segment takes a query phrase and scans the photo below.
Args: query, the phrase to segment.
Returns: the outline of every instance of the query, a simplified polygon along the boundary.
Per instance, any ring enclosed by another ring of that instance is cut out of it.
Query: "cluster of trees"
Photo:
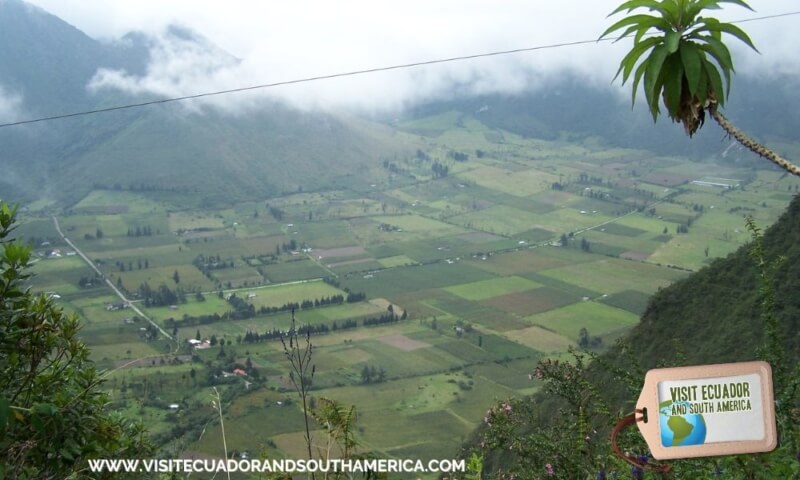
[[[100,275],[96,274],[92,275],[81,276],[78,282],[79,288],[87,288],[100,283],[101,279]]]
[[[253,266],[259,262],[262,264],[272,264],[277,263],[277,259],[276,255],[272,254],[263,254],[261,255],[244,255],[240,256],[241,260],[249,265]]]
[[[737,206],[732,208],[727,211],[730,213],[734,213],[742,211],[754,212],[755,210],[754,208],[750,207]]]
[[[125,262],[121,261],[115,261],[115,265],[120,272],[130,271],[134,271],[134,266],[133,261],[128,261],[127,268]],[[149,259],[144,259],[139,258],[136,265],[138,270],[147,269],[149,268]]]
[[[365,293],[361,292],[351,292],[346,289],[347,295],[345,301],[348,303],[355,303],[363,301],[367,298]]]
[[[95,235],[92,235],[89,233],[84,234],[84,239],[87,240],[102,239],[104,236],[104,232],[98,227],[96,230]]]
[[[256,309],[254,305],[239,297],[234,293],[233,293],[227,297],[227,302],[233,307],[233,311],[229,313],[230,318],[237,319],[246,319],[254,317],[256,314]],[[284,305],[285,308],[287,305]]]
[[[568,234],[562,234],[559,241],[560,246],[564,247],[568,247],[570,245],[570,241],[574,238],[574,232],[569,232]],[[585,252],[591,252],[591,243],[583,236],[579,244],[581,250]]]
[[[144,330],[140,330],[139,335],[147,341],[149,341],[157,338],[159,333],[158,328],[153,325],[149,323],[144,327]],[[155,362],[155,360],[152,361]]]
[[[207,256],[200,254],[193,260],[192,264],[202,272],[207,275],[210,270],[217,270],[221,269],[234,268],[235,264],[233,260],[222,260],[219,255],[209,255]]]
[[[401,174],[405,172],[404,170],[397,165],[397,163],[388,161],[389,160],[384,160],[383,165],[383,167],[389,171],[390,172],[396,174]]]
[[[446,177],[449,173],[449,167],[437,161],[432,164],[431,168],[434,178],[442,178]]]
[[[655,198],[655,193],[652,191],[647,190],[643,189],[635,188],[634,187],[633,192],[642,197],[651,199]]]
[[[267,209],[272,217],[276,220],[278,221],[282,221],[284,217],[285,213],[282,209],[273,206],[267,205]]]
[[[694,219],[692,218],[688,218],[686,223],[676,226],[676,233],[681,234],[681,233],[685,234],[689,232],[689,228],[692,224]]]
[[[378,227],[378,229],[382,231],[387,232],[399,231],[400,227],[386,223],[381,223]]]
[[[591,176],[586,173],[581,173],[578,177],[578,183],[589,184],[602,185],[604,182],[603,178],[599,177]]]
[[[569,232],[569,234],[562,234],[560,238],[559,242],[562,247],[566,247],[569,246],[569,240],[573,238],[574,237],[574,233],[573,232]]]
[[[584,327],[579,330],[578,344],[580,347],[585,349],[590,348],[599,348],[602,344],[602,338],[598,336],[590,336],[588,329]]]
[[[167,306],[186,303],[186,295],[182,288],[171,289],[162,283],[157,289],[153,289],[146,281],[139,286],[137,291],[138,295],[144,302],[145,307],[158,306]]]
[[[581,192],[581,196],[588,197],[593,199],[602,200],[619,200],[618,197],[613,196],[608,192],[601,191],[597,190],[588,190],[590,191],[583,190]]]
[[[380,383],[386,380],[386,371],[382,367],[376,368],[374,365],[370,366],[365,364],[362,369],[361,374],[361,383],[364,384],[376,383]]]
[[[127,231],[127,236],[130,237],[153,236],[153,228],[149,225],[144,226],[136,226],[135,229],[129,227]],[[158,230],[156,230],[156,234],[159,234],[161,232]]]
[[[460,152],[454,151],[449,151],[448,153],[448,157],[458,162],[465,162],[468,160],[469,156],[468,154]]]
[[[290,252],[298,250],[298,242],[294,239],[290,239],[289,243],[284,243],[280,245],[276,245],[276,256],[281,254],[281,252]]]

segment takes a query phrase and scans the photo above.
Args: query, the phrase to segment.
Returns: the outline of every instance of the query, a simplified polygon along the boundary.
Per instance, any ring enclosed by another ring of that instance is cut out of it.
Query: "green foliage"
[[[473,453],[467,460],[467,475],[465,478],[468,480],[479,480],[483,477],[481,477],[483,469],[483,457],[477,454],[478,453]]]
[[[753,10],[743,0],[631,0],[623,3],[609,15],[614,15],[624,11],[628,14],[637,9],[647,9],[656,15],[640,14],[628,16],[610,26],[599,38],[623,30],[620,38],[633,35],[633,47],[621,62],[615,78],[622,74],[623,84],[632,78],[632,100],[634,104],[639,85],[642,81],[648,107],[655,121],[660,113],[659,100],[663,99],[668,114],[673,121],[683,123],[688,135],[692,136],[703,123],[705,109],[724,105],[729,90],[734,67],[729,49],[722,41],[722,33],[731,35],[757,51],[749,36],[737,26],[699,15],[705,10],[719,9],[721,3],[731,3]]]
[[[586,355],[573,352],[574,363],[547,360],[540,363],[531,377],[544,382],[544,393],[550,398],[559,398],[559,405],[549,421],[543,418],[542,405],[529,399],[510,399],[500,403],[487,411],[477,449],[483,456],[484,478],[568,478],[572,479],[599,478],[600,472],[620,471],[625,468],[622,461],[613,457],[604,433],[616,418],[589,379],[586,367]],[[643,442],[627,438],[638,452],[643,452]]]
[[[356,408],[353,404],[347,407],[338,402],[323,397],[318,400],[318,406],[310,413],[328,435],[325,449],[321,454],[322,458],[327,459],[332,458],[333,448],[338,447],[343,459],[350,459],[358,444],[355,439],[356,419],[357,421]]]
[[[151,454],[151,447],[141,426],[109,411],[107,407],[108,398],[101,390],[102,378],[89,359],[89,350],[78,337],[80,326],[76,315],[67,315],[46,296],[35,296],[22,285],[31,276],[25,272],[31,262],[31,248],[9,238],[15,219],[16,208],[0,200],[0,349],[0,478],[93,478],[87,469],[87,458],[136,458]]]

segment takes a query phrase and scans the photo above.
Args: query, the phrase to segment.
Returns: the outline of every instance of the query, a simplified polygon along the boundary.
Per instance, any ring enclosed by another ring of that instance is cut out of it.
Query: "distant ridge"
[[[238,115],[226,115],[210,109],[190,113],[181,104],[103,114],[0,130],[0,165],[7,173],[0,178],[0,194],[14,195],[15,200],[32,200],[44,195],[68,203],[76,201],[93,188],[142,188],[172,193],[182,192],[201,197],[201,203],[214,204],[264,198],[292,191],[328,188],[347,176],[360,177],[367,186],[381,169],[383,160],[406,148],[393,139],[389,129],[373,122],[319,112],[301,112],[278,102],[264,102],[259,111]],[[16,114],[24,118],[65,113],[128,103],[135,98],[113,89],[88,92],[87,85],[100,68],[124,71],[131,76],[145,73],[152,45],[150,37],[136,31],[113,43],[99,43],[56,17],[18,0],[1,0],[0,7],[0,86],[2,91],[19,99]],[[220,51],[200,35],[183,27],[171,26],[166,33],[219,55]]]

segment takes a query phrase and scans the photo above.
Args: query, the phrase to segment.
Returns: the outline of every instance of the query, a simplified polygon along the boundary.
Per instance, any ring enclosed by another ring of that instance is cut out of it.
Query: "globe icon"
[[[667,401],[659,404],[659,419],[662,445],[666,447],[696,445],[700,445],[705,442],[706,434],[706,424],[702,414],[688,413],[689,409],[689,402],[679,402]],[[673,406],[684,407],[676,409],[686,411],[686,414],[673,415]]]

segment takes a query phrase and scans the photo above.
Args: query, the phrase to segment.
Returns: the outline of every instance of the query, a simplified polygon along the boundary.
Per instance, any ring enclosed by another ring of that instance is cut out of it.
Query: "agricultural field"
[[[604,146],[596,139],[574,142],[528,138],[487,128],[474,118],[452,112],[398,124],[403,133],[421,147],[416,155],[385,161],[386,181],[261,199],[219,208],[186,208],[198,199],[128,191],[96,190],[68,209],[27,210],[18,234],[35,245],[31,288],[49,296],[83,321],[82,333],[99,368],[107,371],[107,387],[116,408],[143,420],[169,454],[220,457],[221,429],[209,402],[214,386],[223,400],[228,449],[257,455],[301,457],[305,448],[303,411],[289,376],[290,367],[280,337],[295,323],[310,330],[315,369],[310,392],[313,403],[324,397],[357,408],[360,448],[383,455],[426,459],[452,457],[495,400],[534,393],[540,386],[527,377],[542,358],[560,358],[587,334],[591,348],[600,351],[637,323],[651,294],[735,250],[750,239],[744,216],[750,216],[763,228],[776,221],[800,183],[773,171],[651,156],[648,152]],[[314,430],[315,442],[325,442],[325,432]],[[54,215],[72,246],[55,229]],[[305,346],[305,334],[290,344]],[[107,283],[114,285],[126,299],[119,298]]]

